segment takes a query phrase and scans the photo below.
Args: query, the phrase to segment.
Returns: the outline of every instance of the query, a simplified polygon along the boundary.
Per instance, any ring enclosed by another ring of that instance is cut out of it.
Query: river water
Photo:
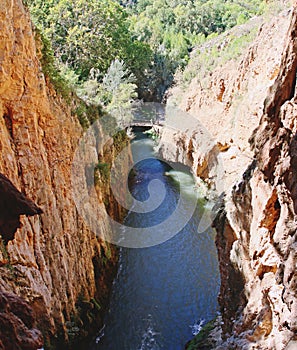
[[[185,343],[195,335],[203,322],[207,322],[215,317],[218,310],[217,297],[219,289],[219,274],[217,256],[214,240],[215,233],[210,227],[204,233],[198,233],[197,229],[202,211],[201,206],[198,205],[192,217],[183,230],[164,243],[148,248],[135,249],[129,248],[121,248],[119,270],[113,285],[110,307],[105,319],[105,327],[99,331],[95,344],[91,345],[90,350],[179,350],[184,349]],[[136,165],[136,170],[131,180],[130,191],[138,201],[144,201],[148,199],[148,184],[154,177],[163,182],[166,189],[166,196],[162,204],[155,210],[149,213],[140,213],[130,212],[126,219],[125,224],[135,227],[150,227],[159,223],[172,214],[180,195],[181,190],[191,201],[194,191],[194,183],[192,177],[184,172],[171,171],[167,164],[154,157],[153,148],[153,141],[140,132],[132,143],[134,156],[140,153],[150,158],[143,160]],[[184,205],[176,217],[177,221],[186,215],[187,205]],[[177,175],[181,183],[176,182]]]

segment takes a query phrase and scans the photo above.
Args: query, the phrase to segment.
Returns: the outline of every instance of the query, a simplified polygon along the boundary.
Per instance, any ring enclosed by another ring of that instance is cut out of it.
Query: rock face
[[[196,115],[208,128],[223,158],[225,173],[224,189],[221,203],[216,209],[214,225],[217,230],[217,243],[222,283],[219,299],[222,317],[222,338],[213,349],[274,349],[279,350],[296,348],[297,293],[297,276],[296,272],[297,256],[297,224],[296,219],[297,201],[297,181],[296,177],[297,161],[296,83],[297,63],[297,11],[295,7],[262,25],[255,40],[239,62],[215,70],[208,79],[210,90],[205,89],[194,80],[189,88],[180,100],[180,108]],[[195,138],[175,133],[179,143],[185,145],[183,153],[184,163],[194,166],[194,173],[199,175],[199,168],[194,164],[203,165],[211,153],[195,149]],[[181,88],[176,87],[171,98],[176,100]],[[166,138],[169,134],[165,130],[162,149],[166,151]],[[235,93],[239,95],[241,103],[236,105]],[[172,160],[181,154],[174,153],[168,156]],[[209,180],[207,172],[201,172],[205,177]],[[191,149],[191,157],[186,158]]]
[[[41,214],[42,210],[36,206],[33,202],[26,198],[23,193],[19,192],[9,180],[4,175],[0,174],[0,194],[1,192],[0,201],[0,231],[3,239],[5,243],[14,238],[15,231],[19,228],[21,224],[19,216],[22,215],[32,216],[37,214]]]
[[[254,132],[250,140],[255,156],[254,166],[242,181],[234,188],[230,197],[226,201],[227,221],[232,228],[234,239],[229,255],[234,267],[244,278],[242,293],[246,298],[246,304],[241,305],[241,311],[232,319],[228,317],[224,318],[226,331],[234,335],[224,344],[230,348],[243,349],[275,349],[279,350],[296,346],[297,325],[296,321],[297,311],[297,278],[296,269],[297,257],[296,188],[296,159],[297,155],[296,140],[296,99],[297,45],[296,41],[297,23],[297,12],[295,7],[290,18],[291,22],[286,41],[278,76],[274,84],[270,89],[264,104],[263,114],[259,126]],[[232,286],[231,280],[222,285],[221,297],[230,295],[229,291]]]
[[[41,332],[35,328],[33,328],[36,323],[34,314],[32,309],[28,303],[18,296],[0,291],[0,349],[40,349],[43,345],[43,338]],[[33,202],[26,198],[23,193],[19,192],[9,180],[4,175],[0,174],[0,230],[2,238],[1,246],[2,250],[1,267],[9,264],[8,253],[3,249],[9,240],[13,240],[15,231],[21,226],[20,215],[32,216],[37,214],[41,214],[42,210],[36,206]]]
[[[269,20],[255,19],[244,25],[235,28],[222,37],[213,39],[210,43],[194,51],[193,57],[188,66],[189,73],[196,74],[186,89],[181,84],[177,84],[169,93],[168,104],[180,109],[180,113],[185,112],[200,122],[210,140],[208,145],[204,138],[201,143],[201,134],[192,128],[185,133],[179,131],[165,130],[162,140],[163,144],[171,143],[171,147],[177,147],[180,151],[172,151],[170,158],[192,165],[193,173],[209,182],[215,182],[214,176],[216,164],[215,157],[222,164],[221,168],[225,175],[222,174],[216,187],[223,191],[228,191],[248,167],[254,156],[248,141],[252,132],[258,125],[261,117],[264,101],[267,95],[269,87],[274,83],[280,69],[282,54],[287,33],[290,23],[289,10],[285,10],[279,16],[269,18]],[[254,35],[255,39],[243,52],[238,58],[224,63],[226,53],[223,44],[238,36],[238,40],[244,41],[248,35]],[[214,49],[223,57],[212,67],[210,72],[204,72],[207,58],[197,67],[196,51],[204,52],[207,57],[211,56]],[[161,152],[167,157],[168,152]]]
[[[46,81],[41,68],[37,53],[40,49],[36,44],[28,12],[24,7],[21,0],[2,0],[0,6],[0,172],[8,178],[20,192],[35,203],[26,208],[14,208],[20,214],[31,214],[30,209],[40,214],[33,217],[20,217],[21,227],[12,233],[20,224],[15,221],[8,234],[2,219],[8,219],[11,212],[10,205],[0,202],[1,234],[4,240],[0,255],[0,290],[20,298],[29,303],[36,318],[36,325],[43,333],[46,346],[65,349],[66,345],[74,339],[85,336],[92,323],[96,324],[93,329],[100,326],[117,260],[117,253],[114,247],[100,240],[89,228],[78,213],[72,197],[71,171],[73,155],[83,131],[76,117],[61,98]],[[98,216],[98,226],[103,236],[108,235],[109,227],[103,199],[99,197],[96,208]],[[94,148],[99,159],[111,161],[114,153],[113,139],[110,139],[108,145],[100,144]],[[36,341],[31,348],[37,350],[40,338],[36,331]],[[109,202],[110,210],[118,214],[118,210]],[[0,177],[0,187],[9,180]],[[81,181],[86,181],[86,175],[82,174]]]
[[[22,349],[26,350],[42,348],[43,343],[43,339],[40,331],[33,327],[36,323],[32,308],[23,300],[15,295],[7,293],[0,292],[0,350],[7,350]]]

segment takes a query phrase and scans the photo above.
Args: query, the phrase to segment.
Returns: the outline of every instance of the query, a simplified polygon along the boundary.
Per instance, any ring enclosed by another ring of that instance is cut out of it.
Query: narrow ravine
[[[203,233],[197,233],[197,228],[202,211],[198,204],[194,215],[182,231],[169,240],[162,244],[148,248],[136,249],[121,248],[119,271],[113,286],[110,308],[105,320],[105,325],[94,343],[88,349],[93,350],[117,350],[158,349],[175,350],[184,349],[185,344],[197,331],[202,322],[209,321],[215,317],[218,310],[217,297],[219,289],[219,273],[217,255],[214,240],[214,232],[210,227]],[[158,179],[162,181],[166,189],[166,196],[162,204],[155,210],[147,214],[130,212],[125,221],[126,225],[136,227],[152,227],[170,216],[174,210],[179,197],[180,191],[184,191],[190,200],[194,192],[194,182],[190,174],[183,172],[172,172],[167,164],[154,157],[153,147],[155,142],[139,131],[132,143],[133,156],[140,154],[149,158],[135,165],[135,171],[130,180],[130,191],[138,201],[148,200],[148,183],[153,179]],[[176,221],[183,217],[188,209],[186,204],[176,217]],[[181,182],[177,182],[177,177]]]

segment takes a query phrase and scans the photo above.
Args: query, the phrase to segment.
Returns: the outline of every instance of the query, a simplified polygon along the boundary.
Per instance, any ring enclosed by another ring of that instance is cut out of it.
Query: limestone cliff
[[[173,160],[179,160],[193,167],[193,173],[209,182],[215,182],[214,174],[210,174],[217,163],[211,159],[219,156],[225,176],[223,176],[223,184],[220,184],[221,190],[228,190],[249,165],[253,156],[248,140],[253,130],[258,126],[264,102],[269,88],[274,82],[279,72],[284,45],[290,22],[289,10],[285,10],[278,16],[271,16],[267,18],[255,18],[246,24],[234,28],[230,31],[206,43],[194,50],[189,65],[185,70],[185,75],[195,75],[186,88],[183,83],[177,83],[169,93],[168,105],[186,112],[198,120],[208,134],[211,141],[206,148],[204,139],[201,143],[201,134],[195,130],[185,133],[176,130],[172,136],[172,130],[165,130],[161,141],[164,145],[174,137],[173,147],[177,147],[180,151],[171,151]],[[234,40],[242,43],[241,55],[236,58],[234,46]],[[217,52],[218,58],[209,63],[212,58],[213,52]],[[245,49],[244,42],[254,37],[252,41]],[[179,147],[180,143],[184,147]]]
[[[161,141],[160,151],[166,157],[169,143],[183,146],[182,151],[169,153],[170,160],[181,160],[192,167],[195,174],[203,178],[211,184],[215,179],[208,176],[215,163],[210,156],[221,157],[225,175],[221,201],[216,208],[215,226],[217,230],[217,243],[222,281],[219,299],[222,317],[222,339],[210,349],[295,349],[297,345],[296,333],[297,306],[296,281],[297,248],[296,201],[297,197],[296,162],[296,115],[297,23],[297,11],[294,7],[260,25],[256,38],[239,59],[218,67],[202,79],[194,78],[189,88],[183,91],[180,84],[173,89],[169,102],[192,114],[204,124],[213,138],[213,147],[208,147],[201,151],[200,143],[201,135],[194,130],[187,134],[165,129]]]
[[[29,217],[21,216],[21,227],[6,237],[3,229],[2,218],[8,218],[9,207],[1,206],[1,231],[3,242],[0,257],[0,289],[4,292],[19,298],[31,305],[37,328],[43,332],[46,345],[65,349],[64,343],[85,335],[93,321],[99,328],[116,262],[116,249],[99,239],[87,226],[77,212],[72,196],[71,177],[71,168],[73,155],[83,131],[76,117],[62,99],[46,81],[37,54],[41,50],[36,45],[29,15],[21,0],[2,0],[0,7],[0,173],[4,174],[19,191],[36,204],[39,215]],[[109,230],[104,202],[100,200],[97,208],[99,226],[103,235],[107,235]],[[97,145],[96,151],[100,159],[111,161],[114,150],[112,138],[104,149],[103,145]],[[111,203],[110,210],[116,212]],[[82,182],[86,180],[82,174]]]
[[[290,16],[290,26],[287,36],[277,79],[268,92],[259,126],[254,132],[250,140],[255,156],[254,164],[244,178],[234,188],[230,196],[226,200],[227,221],[233,234],[233,244],[229,241],[230,248],[229,253],[231,263],[244,279],[241,295],[245,296],[246,303],[240,305],[240,311],[233,314],[234,320],[224,316],[226,337],[231,336],[222,348],[247,349],[295,349],[297,344],[297,300],[296,269],[297,245],[296,202],[297,198],[296,163],[297,152],[296,143],[296,102],[297,44],[296,40],[297,26],[297,11],[295,7]],[[228,280],[222,284],[221,299],[224,295],[229,296],[232,283]],[[224,302],[224,306],[228,309],[228,303]],[[223,235],[227,232],[225,226]]]

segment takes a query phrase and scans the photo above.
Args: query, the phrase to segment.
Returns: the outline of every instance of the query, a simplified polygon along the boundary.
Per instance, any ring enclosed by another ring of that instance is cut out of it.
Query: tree
[[[74,0],[70,2],[67,0],[49,0],[44,7],[42,0],[32,0],[30,8],[37,24],[42,27],[52,43],[53,49],[58,60],[76,72],[81,80],[86,80],[92,68],[99,69],[103,76],[114,59],[123,59],[137,78],[141,78],[142,74],[141,70],[147,66],[150,60],[151,52],[149,46],[144,43],[135,42],[131,37],[129,30],[129,24],[126,11],[119,4],[111,0]]]
[[[137,86],[135,83],[135,79],[134,75],[130,73],[124,62],[117,59],[111,62],[111,64],[101,83],[99,82],[100,78],[99,70],[92,68],[89,77],[82,85],[78,92],[79,95],[86,103],[96,105],[104,105],[107,111],[116,116],[117,121],[126,121],[132,117],[131,112],[131,107],[133,100],[137,98],[137,91],[136,93]]]
[[[221,32],[243,22],[262,11],[264,0],[166,0],[27,0],[36,23],[51,41],[54,50],[55,56],[63,67],[63,71],[72,82],[78,81],[82,83],[89,79],[89,72],[94,69],[99,72],[96,80],[90,80],[88,90],[95,89],[95,85],[101,81],[114,60],[124,61],[129,71],[134,74],[141,98],[149,95],[151,99],[161,98],[160,93],[168,88],[176,69],[183,69],[187,64],[189,57],[189,53],[195,45],[210,36]]]

